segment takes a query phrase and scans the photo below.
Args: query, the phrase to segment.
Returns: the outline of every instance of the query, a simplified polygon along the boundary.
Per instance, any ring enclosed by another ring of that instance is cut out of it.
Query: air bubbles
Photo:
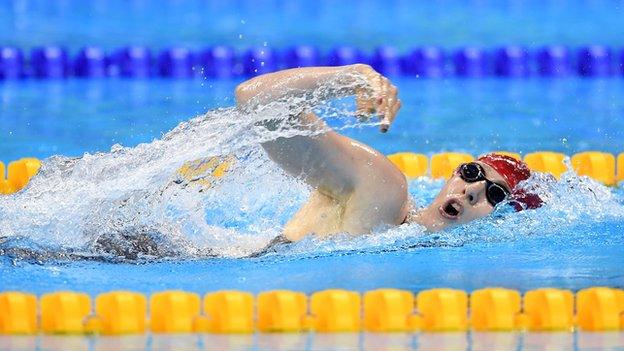
[[[561,138],[561,144],[564,146],[568,146],[568,139],[564,137],[565,138]]]

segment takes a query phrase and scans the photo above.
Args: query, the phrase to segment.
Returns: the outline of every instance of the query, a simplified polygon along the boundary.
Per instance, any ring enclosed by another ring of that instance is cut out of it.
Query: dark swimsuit
[[[276,252],[277,252],[277,249],[285,245],[293,243],[282,234],[274,238],[261,250],[250,255],[249,257],[259,257],[269,253]]]
[[[408,212],[405,218],[401,224],[404,224],[414,222],[414,219],[417,212],[416,204],[412,198],[410,198],[409,201],[409,207]]]

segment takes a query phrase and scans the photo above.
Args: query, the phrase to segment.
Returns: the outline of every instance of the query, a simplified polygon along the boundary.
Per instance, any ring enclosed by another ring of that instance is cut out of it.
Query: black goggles
[[[485,177],[485,172],[481,165],[475,162],[471,162],[460,165],[458,169],[458,173],[463,180],[469,183],[472,183],[480,181],[486,181],[486,198],[493,207],[507,199],[510,194],[508,190],[503,186],[491,181]]]

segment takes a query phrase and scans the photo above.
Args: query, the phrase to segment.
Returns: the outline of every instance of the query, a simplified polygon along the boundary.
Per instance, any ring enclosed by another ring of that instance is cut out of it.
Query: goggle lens
[[[494,206],[502,202],[507,198],[507,194],[506,190],[501,187],[500,185],[493,183],[486,189],[486,198],[487,196],[489,202]]]
[[[481,169],[479,165],[475,163],[466,163],[468,164],[463,164],[460,169],[460,171],[462,178],[466,181],[471,182],[475,182],[481,179],[482,173]]]
[[[486,197],[489,203],[494,206],[506,200],[510,193],[505,188],[498,184],[493,182],[486,178],[483,168],[478,163],[470,162],[471,163],[462,164],[459,169],[459,176],[465,181],[470,183],[480,181],[486,181]]]

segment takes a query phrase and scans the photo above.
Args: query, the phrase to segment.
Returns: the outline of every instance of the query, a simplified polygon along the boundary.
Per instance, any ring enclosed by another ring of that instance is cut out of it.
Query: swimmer
[[[406,178],[399,169],[381,153],[366,145],[333,131],[313,112],[307,110],[289,117],[300,125],[316,133],[312,136],[281,137],[261,144],[268,156],[290,175],[302,178],[312,189],[311,196],[285,226],[282,237],[276,238],[269,246],[279,243],[297,241],[308,235],[323,237],[338,233],[363,234],[379,229],[414,222],[423,226],[429,231],[438,231],[451,226],[466,223],[492,213],[496,205],[503,202],[509,203],[517,210],[538,208],[541,204],[540,198],[517,187],[518,183],[529,178],[530,172],[526,164],[513,158],[498,154],[488,154],[472,162],[460,165],[430,205],[417,210],[409,196]],[[286,70],[259,76],[242,83],[236,89],[237,107],[243,111],[253,110],[257,106],[284,99],[292,95],[310,93],[322,86],[329,89],[326,99],[355,96],[358,115],[377,115],[381,120],[381,132],[385,133],[393,122],[401,106],[397,88],[386,78],[367,65],[357,64],[343,67],[311,67]],[[267,121],[262,124],[269,130],[276,130],[275,121]]]

